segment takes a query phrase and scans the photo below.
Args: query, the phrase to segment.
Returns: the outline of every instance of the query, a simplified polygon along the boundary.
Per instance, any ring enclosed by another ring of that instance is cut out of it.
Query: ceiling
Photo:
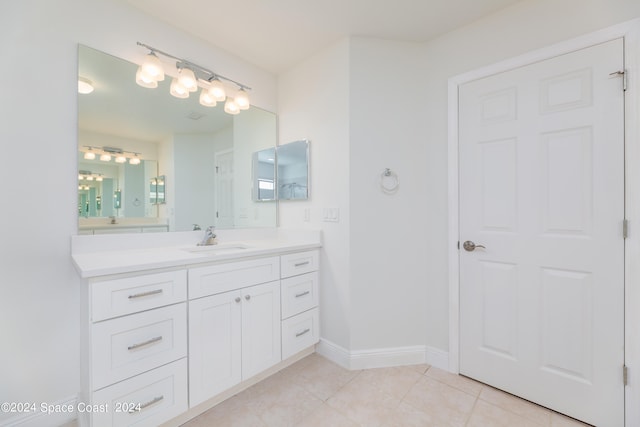
[[[287,70],[316,52],[347,36],[362,36],[412,42],[423,42],[470,23],[486,15],[515,3],[521,0],[223,0],[122,0],[157,18],[208,42],[231,52],[251,63],[276,74]]]

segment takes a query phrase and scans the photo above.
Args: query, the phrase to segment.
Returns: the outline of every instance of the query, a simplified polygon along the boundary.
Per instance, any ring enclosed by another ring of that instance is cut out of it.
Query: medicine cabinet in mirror
[[[309,141],[305,140],[299,140],[276,147],[277,183],[277,196],[278,200],[305,200],[309,198]]]
[[[223,228],[276,226],[277,203],[258,203],[252,195],[253,152],[275,148],[276,142],[276,115],[254,106],[236,115],[224,113],[223,102],[212,108],[199,105],[197,92],[185,99],[175,98],[169,94],[170,77],[160,82],[155,90],[136,85],[137,65],[85,46],[79,46],[79,81],[88,82],[93,88],[92,92],[78,95],[78,200],[79,232],[84,234],[115,231],[114,223],[123,226],[122,232],[136,231],[123,225],[152,224],[160,226],[154,230],[181,231],[193,230],[193,224]]]

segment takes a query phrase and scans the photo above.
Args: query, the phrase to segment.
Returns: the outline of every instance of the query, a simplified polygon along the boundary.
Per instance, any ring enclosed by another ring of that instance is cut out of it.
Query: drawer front
[[[283,360],[312,345],[316,344],[319,340],[319,312],[317,307],[313,309],[282,321],[282,358]]]
[[[190,269],[188,277],[189,299],[197,298],[220,293],[245,287],[280,279],[280,266],[278,257],[269,257],[260,259],[222,264],[211,266]]]
[[[93,393],[92,404],[97,408],[92,414],[92,427],[122,427],[126,426],[147,427],[156,427],[188,410],[187,385],[187,363],[186,359],[179,360]]]
[[[284,278],[307,273],[318,270],[319,258],[319,251],[317,250],[303,252],[285,255],[281,256],[281,268],[282,278]]]
[[[288,278],[281,281],[281,307],[283,320],[308,310],[317,306],[319,297],[318,294],[318,272],[314,272]]]
[[[92,325],[92,357],[93,391],[186,356],[187,352],[187,323],[186,302],[180,304],[109,320]]]
[[[186,300],[186,283],[187,277],[185,270],[165,272],[126,278],[91,282],[92,318],[94,322],[172,304]]]

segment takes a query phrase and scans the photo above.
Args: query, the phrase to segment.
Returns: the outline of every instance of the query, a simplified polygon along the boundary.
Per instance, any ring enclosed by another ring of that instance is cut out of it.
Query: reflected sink
[[[248,245],[235,243],[231,243],[227,244],[222,244],[202,246],[197,246],[185,248],[183,250],[194,253],[204,253],[208,254],[215,253],[221,253],[239,250],[242,250],[250,248]]]

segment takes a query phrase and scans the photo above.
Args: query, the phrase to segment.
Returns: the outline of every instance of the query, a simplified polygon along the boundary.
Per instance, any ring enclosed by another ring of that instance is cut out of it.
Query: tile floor
[[[447,427],[451,426],[486,427],[577,427],[586,425],[541,407],[472,380],[426,365],[348,371],[316,354],[312,354],[293,365],[227,400],[187,423],[183,427],[353,427],[365,426],[396,427]]]

